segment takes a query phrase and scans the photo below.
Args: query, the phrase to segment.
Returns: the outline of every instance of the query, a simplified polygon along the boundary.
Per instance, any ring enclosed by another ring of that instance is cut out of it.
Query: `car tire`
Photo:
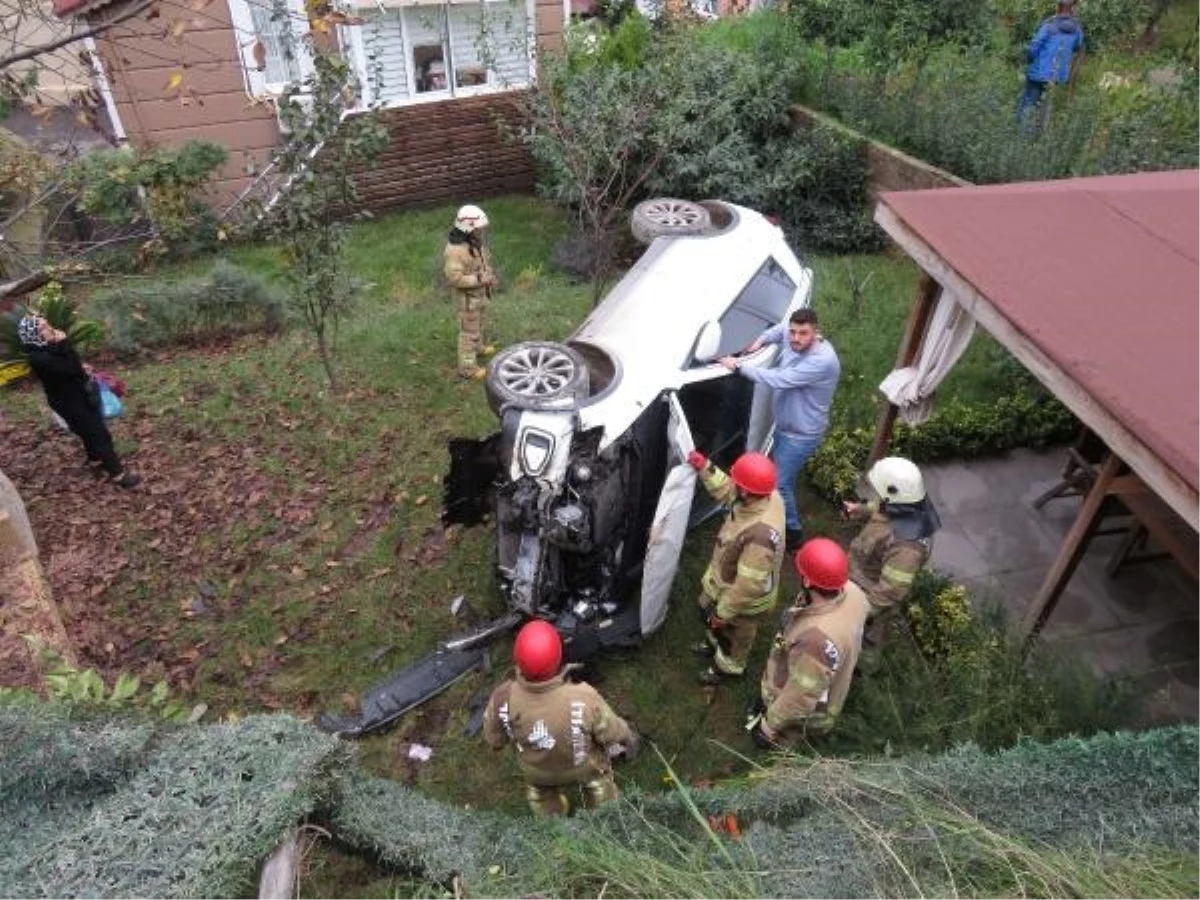
[[[485,384],[489,406],[498,415],[505,406],[528,410],[557,409],[571,408],[579,401],[588,396],[590,383],[589,373],[583,357],[566,344],[544,341],[526,341],[507,347],[498,353],[489,364]]]
[[[712,222],[710,212],[698,203],[672,198],[653,198],[640,203],[634,208],[631,219],[631,230],[636,240],[647,245],[659,236],[684,236],[704,234],[711,230]]]

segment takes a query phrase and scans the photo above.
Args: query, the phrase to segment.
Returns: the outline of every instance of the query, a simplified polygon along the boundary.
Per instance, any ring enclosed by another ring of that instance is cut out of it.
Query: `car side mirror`
[[[711,361],[716,357],[721,344],[722,330],[720,323],[714,320],[710,320],[704,324],[699,333],[697,338],[693,355],[694,360],[702,363]]]

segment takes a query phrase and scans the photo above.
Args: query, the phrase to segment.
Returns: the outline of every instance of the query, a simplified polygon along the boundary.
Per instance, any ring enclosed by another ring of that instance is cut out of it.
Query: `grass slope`
[[[23,493],[65,622],[85,661],[111,678],[121,671],[168,678],[176,690],[206,703],[217,714],[282,708],[303,715],[351,705],[362,691],[399,667],[425,655],[454,630],[447,604],[463,593],[482,616],[500,612],[493,585],[491,533],[485,528],[445,533],[439,523],[441,479],[448,465],[446,441],[454,435],[486,435],[495,425],[479,384],[454,378],[455,315],[440,278],[440,255],[452,208],[439,208],[356,225],[350,245],[353,266],[373,287],[339,334],[337,362],[344,388],[331,397],[310,342],[302,331],[205,350],[163,353],[134,366],[114,365],[130,385],[126,416],[113,428],[120,448],[147,477],[143,490],[125,493],[95,485],[83,474],[74,441],[49,426],[36,390],[5,393],[0,437],[9,447],[4,470]],[[690,537],[665,627],[638,652],[599,659],[592,675],[614,706],[654,736],[680,780],[704,783],[742,767],[721,745],[746,747],[741,715],[755,688],[751,679],[706,696],[693,681],[699,664],[685,648],[698,634],[693,602],[717,524]],[[367,764],[449,801],[522,808],[514,761],[484,754],[477,739],[463,733],[471,705],[501,677],[508,649],[498,647],[492,673],[473,675],[387,733],[362,742]],[[816,304],[846,367],[836,415],[848,423],[869,424],[878,410],[874,386],[890,367],[917,278],[911,262],[882,256],[816,259]],[[567,224],[556,210],[532,198],[511,197],[489,203],[495,254],[504,283],[490,315],[490,338],[498,345],[534,338],[562,339],[589,311],[589,286],[573,283],[546,263]],[[943,390],[944,396],[987,397],[998,389],[997,348],[981,335]],[[283,262],[272,247],[238,247],[229,252],[234,260],[277,277]],[[808,496],[809,531],[838,535],[844,527],[821,500]],[[622,777],[649,790],[664,784],[660,766],[641,760]],[[405,755],[412,741],[435,747],[432,762],[414,766]],[[751,671],[758,671],[767,640],[763,635]],[[797,589],[789,570],[784,591]]]

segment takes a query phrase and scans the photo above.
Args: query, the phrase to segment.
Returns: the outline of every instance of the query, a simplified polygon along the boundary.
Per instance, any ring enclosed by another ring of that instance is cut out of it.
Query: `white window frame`
[[[254,48],[260,37],[253,20],[251,6],[270,11],[273,6],[272,0],[227,0],[247,94],[255,98],[278,98],[292,82],[269,82],[266,68],[260,69],[254,56]],[[284,0],[293,32],[300,81],[302,82],[313,73],[314,67],[306,39],[310,29],[304,0]]]
[[[401,46],[409,86],[407,96],[393,97],[380,104],[384,109],[491,94],[497,94],[526,88],[533,84],[536,77],[535,59],[536,29],[536,0],[524,0],[526,37],[528,49],[525,81],[501,84],[494,69],[486,68],[486,82],[477,85],[457,86],[458,71],[449,45],[452,41],[449,30],[452,26],[447,20],[447,30],[443,36],[443,58],[447,68],[447,88],[439,91],[418,92],[415,88],[416,76],[412,41],[405,12],[414,8],[490,4],[505,0],[445,0],[441,2],[415,2],[411,0],[351,0],[361,11],[398,12]],[[366,24],[345,27],[339,30],[345,49],[355,66],[361,87],[361,95],[358,110],[376,105],[375,86],[370,76],[366,47],[368,37],[363,31],[373,26]]]

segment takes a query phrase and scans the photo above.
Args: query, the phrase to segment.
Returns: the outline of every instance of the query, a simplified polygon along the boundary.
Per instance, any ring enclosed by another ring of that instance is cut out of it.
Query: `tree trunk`
[[[333,366],[331,354],[327,339],[325,327],[323,325],[317,329],[317,335],[319,355],[327,376],[329,386],[331,391],[337,391],[337,382]]]
[[[0,668],[25,670],[27,686],[34,686],[40,682],[40,661],[36,648],[43,647],[53,651],[65,661],[77,666],[77,660],[41,566],[35,541],[21,498],[10,481],[0,471],[0,597],[5,598],[0,609]]]

